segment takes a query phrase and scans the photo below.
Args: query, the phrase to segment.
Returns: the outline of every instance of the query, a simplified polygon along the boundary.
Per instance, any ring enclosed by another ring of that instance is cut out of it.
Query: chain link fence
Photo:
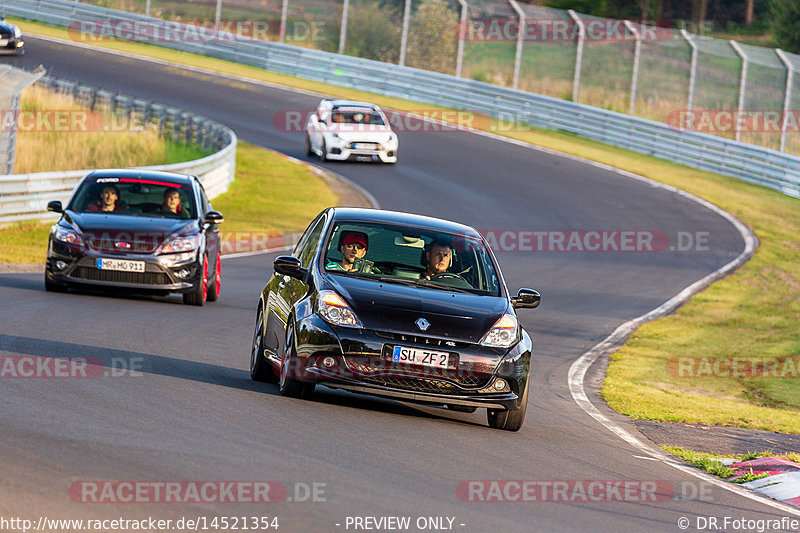
[[[86,0],[89,3],[218,29],[245,36],[405,65],[556,97],[667,123],[677,128],[707,133],[800,155],[800,56],[773,49],[749,46],[692,34],[672,28],[656,28],[654,24],[605,19],[508,0],[194,0]]]

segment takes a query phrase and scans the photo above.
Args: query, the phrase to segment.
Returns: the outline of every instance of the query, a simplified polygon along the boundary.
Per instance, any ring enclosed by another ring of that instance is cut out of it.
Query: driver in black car
[[[452,264],[453,254],[452,249],[449,244],[438,241],[433,241],[426,252],[427,264],[426,272],[423,274],[423,278],[429,280],[436,275],[445,273]]]

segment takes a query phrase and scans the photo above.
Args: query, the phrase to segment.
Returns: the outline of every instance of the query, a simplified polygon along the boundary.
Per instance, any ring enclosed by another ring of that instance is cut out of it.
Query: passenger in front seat
[[[350,231],[348,232],[343,232],[340,241],[339,250],[342,254],[342,258],[340,262],[330,261],[326,264],[326,270],[353,272],[372,273],[374,262],[363,259],[367,252],[368,248],[368,237],[364,232]]]

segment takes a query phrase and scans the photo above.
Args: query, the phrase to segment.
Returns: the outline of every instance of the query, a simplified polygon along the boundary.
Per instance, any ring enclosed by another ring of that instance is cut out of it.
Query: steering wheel
[[[455,273],[449,272],[445,272],[441,273],[438,273],[430,277],[431,280],[438,279],[463,279],[460,275]]]

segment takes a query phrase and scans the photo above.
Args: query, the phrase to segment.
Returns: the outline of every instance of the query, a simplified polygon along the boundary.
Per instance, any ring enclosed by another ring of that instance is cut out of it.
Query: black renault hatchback
[[[260,295],[250,359],[250,375],[256,381],[278,381],[282,395],[310,399],[316,384],[371,395],[447,407],[456,411],[472,412],[481,407],[487,408],[489,426],[516,432],[523,424],[528,398],[532,340],[518,322],[515,308],[535,308],[541,299],[537,291],[522,288],[516,296],[509,295],[493,254],[480,234],[471,227],[439,219],[380,210],[347,208],[328,208],[309,225],[291,255],[278,257],[274,262],[275,272]]]
[[[48,203],[48,210],[63,214],[50,231],[45,274],[45,288],[49,291],[62,291],[68,287],[115,287],[156,294],[182,293],[184,303],[200,306],[219,297],[221,286],[220,242],[218,226],[223,220],[222,214],[213,210],[200,181],[194,176],[154,171],[132,170],[96,170],[87,175],[76,188],[67,208],[63,208],[59,200]]]

